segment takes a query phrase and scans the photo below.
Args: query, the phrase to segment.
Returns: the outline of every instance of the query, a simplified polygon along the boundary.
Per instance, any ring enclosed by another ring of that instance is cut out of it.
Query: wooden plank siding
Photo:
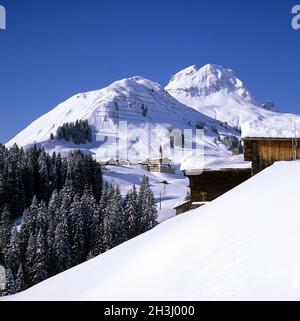
[[[252,161],[253,173],[255,174],[259,172],[267,167],[272,165],[275,161],[290,161],[294,159],[294,150],[295,150],[293,141],[296,142],[292,139],[278,139],[269,138],[271,139],[263,138],[244,138],[244,157],[246,161]],[[297,159],[300,159],[300,139],[297,139],[297,146],[296,151]]]
[[[212,201],[230,190],[234,188],[248,179],[252,176],[252,171],[249,167],[249,169],[233,169],[210,171],[205,171],[200,175],[186,175],[189,179],[191,192],[191,202],[208,202]]]

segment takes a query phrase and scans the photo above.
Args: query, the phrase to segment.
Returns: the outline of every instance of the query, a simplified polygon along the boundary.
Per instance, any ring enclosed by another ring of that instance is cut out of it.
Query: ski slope
[[[232,300],[300,299],[300,206],[299,200],[300,162],[280,162],[267,169],[208,205],[175,218],[161,224],[153,230],[121,245],[114,249],[92,260],[54,277],[22,293],[5,299],[12,300],[150,300],[215,300],[219,299]]]

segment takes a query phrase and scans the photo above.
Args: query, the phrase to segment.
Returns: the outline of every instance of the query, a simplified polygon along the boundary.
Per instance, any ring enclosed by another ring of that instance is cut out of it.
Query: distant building
[[[108,159],[102,159],[98,161],[101,165],[117,165],[117,161],[111,158],[106,158]]]
[[[157,164],[170,165],[172,164],[172,160],[168,158],[157,158],[159,159],[154,159],[149,161],[150,164]]]
[[[117,164],[121,166],[123,166],[130,165],[130,161],[128,160],[121,160],[117,161]]]

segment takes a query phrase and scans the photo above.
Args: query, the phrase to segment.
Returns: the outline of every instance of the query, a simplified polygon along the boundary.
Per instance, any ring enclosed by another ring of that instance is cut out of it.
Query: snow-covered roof
[[[296,138],[294,137],[300,138],[300,116],[296,115],[284,114],[277,114],[261,121],[256,121],[246,122],[242,127],[242,138]]]
[[[205,156],[201,159],[192,157],[184,160],[181,166],[181,170],[186,172],[186,174],[195,175],[199,174],[203,171],[216,171],[234,169],[247,169],[251,168],[251,162],[244,161],[243,154],[238,156],[223,156],[215,157]]]

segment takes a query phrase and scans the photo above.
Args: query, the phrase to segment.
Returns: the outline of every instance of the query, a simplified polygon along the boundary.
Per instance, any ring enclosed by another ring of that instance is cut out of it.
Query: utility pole
[[[294,121],[294,138],[292,142],[293,156],[293,160],[296,161],[297,159],[297,134],[296,125],[296,121]]]
[[[162,208],[162,193],[160,191],[160,211]]]

